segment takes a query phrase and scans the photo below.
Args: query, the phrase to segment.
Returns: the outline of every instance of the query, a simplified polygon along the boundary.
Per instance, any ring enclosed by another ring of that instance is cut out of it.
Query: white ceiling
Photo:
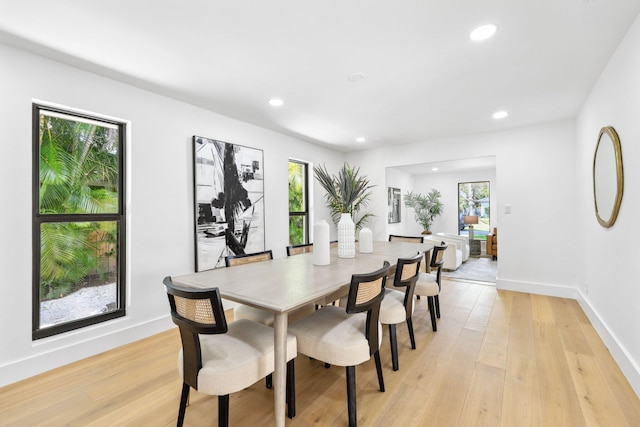
[[[640,0],[326,0],[320,1],[284,0],[135,0],[90,1],[86,0],[0,0],[0,42],[17,46],[241,120],[342,151],[351,151],[501,129],[575,116],[602,70],[640,10]],[[486,22],[500,26],[494,38],[481,43],[469,41],[470,30]],[[500,121],[492,120],[492,113],[505,108],[511,115]],[[286,104],[276,109],[267,105],[271,97],[281,97]],[[351,83],[349,75],[362,72],[365,78]],[[366,136],[366,143],[354,142],[357,136]]]

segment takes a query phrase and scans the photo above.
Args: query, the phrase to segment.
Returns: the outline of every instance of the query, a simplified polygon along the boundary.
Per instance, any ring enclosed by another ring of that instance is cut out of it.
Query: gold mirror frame
[[[623,168],[621,146],[619,138],[617,133],[613,127],[608,126],[602,128],[600,131],[594,155],[593,166],[593,183],[594,201],[596,216],[599,223],[606,228],[612,227],[617,218],[623,196],[624,184]],[[599,170],[601,175],[603,168],[607,171],[611,171],[615,167],[615,197],[610,212],[600,212],[598,205],[598,200],[603,201],[603,198],[613,198],[613,194],[602,194],[609,187],[613,187],[612,177],[603,176],[597,176],[596,171]],[[612,151],[606,146],[607,142],[611,144]],[[601,185],[599,190],[598,183],[608,185]],[[614,164],[610,164],[613,160]]]

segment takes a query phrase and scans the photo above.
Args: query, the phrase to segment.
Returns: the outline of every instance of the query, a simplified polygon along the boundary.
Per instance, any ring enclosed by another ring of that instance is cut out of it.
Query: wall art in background
[[[193,136],[194,158],[195,239],[196,272],[225,266],[224,256],[265,251],[264,197],[263,154],[262,150],[198,136]]]

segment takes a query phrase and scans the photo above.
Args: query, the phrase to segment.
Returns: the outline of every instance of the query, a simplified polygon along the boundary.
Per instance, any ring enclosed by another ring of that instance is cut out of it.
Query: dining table
[[[356,243],[356,255],[352,258],[339,258],[337,248],[331,249],[328,265],[314,265],[314,257],[312,252],[298,255],[236,266],[228,268],[220,268],[172,277],[173,282],[180,285],[201,288],[218,288],[223,299],[255,307],[273,313],[274,317],[274,369],[273,382],[274,394],[275,426],[281,427],[285,426],[286,370],[286,342],[289,313],[303,306],[323,300],[328,296],[347,295],[352,274],[366,273],[374,271],[382,267],[384,261],[388,261],[394,269],[398,258],[410,257],[419,252],[430,253],[434,245],[427,243],[374,241],[373,251],[369,253],[360,253]]]

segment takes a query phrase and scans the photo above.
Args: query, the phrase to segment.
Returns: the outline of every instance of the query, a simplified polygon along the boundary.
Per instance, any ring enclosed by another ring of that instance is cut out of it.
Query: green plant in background
[[[351,166],[346,162],[336,175],[331,175],[327,170],[325,166],[314,166],[314,173],[315,177],[326,192],[325,199],[330,210],[333,221],[336,225],[339,221],[342,213],[350,213],[357,229],[358,230],[362,228],[373,214],[366,213],[356,220],[356,214],[363,208],[367,206],[371,193],[370,189],[374,187],[366,177],[360,175],[360,169]]]
[[[113,213],[118,211],[118,160],[117,156],[118,140],[115,129],[99,125],[42,114],[40,118],[39,147],[39,210],[41,215],[64,215],[100,213]],[[90,274],[105,275],[100,271],[99,258],[107,255],[116,244],[117,232],[113,221],[104,221],[89,222],[58,221],[42,224],[40,233],[41,239],[41,276],[40,291],[42,300],[59,297],[80,286]]]
[[[444,205],[440,201],[441,194],[437,189],[433,189],[425,195],[418,193],[408,192],[405,196],[404,202],[405,206],[409,207],[414,209],[416,221],[423,227],[423,234],[431,234],[431,226],[435,218],[442,213]]]
[[[289,161],[288,174],[289,180],[288,184],[289,210],[290,214],[289,219],[289,244],[294,245],[305,244],[305,229],[304,231],[305,218],[300,215],[291,215],[292,212],[305,212],[305,196],[304,192],[305,176],[305,165]]]

